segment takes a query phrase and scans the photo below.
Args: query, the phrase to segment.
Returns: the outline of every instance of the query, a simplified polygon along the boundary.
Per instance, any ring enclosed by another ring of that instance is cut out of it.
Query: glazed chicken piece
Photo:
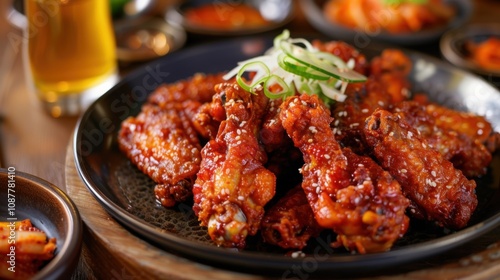
[[[184,201],[192,195],[192,188],[201,160],[200,152],[201,148],[197,134],[192,125],[190,116],[200,104],[194,101],[186,101],[184,102],[170,103],[167,108],[161,108],[155,105],[149,104],[144,105],[140,114],[136,117],[130,117],[123,122],[118,136],[119,147],[136,166],[157,184],[154,191],[157,199],[164,207],[172,207],[178,202]]]
[[[476,132],[470,133],[469,126],[480,126],[491,132],[491,126],[484,118],[470,114],[466,114],[442,107],[436,104],[432,104],[422,105],[418,102],[410,101],[406,101],[395,105],[392,113],[398,116],[411,126],[418,130],[419,136],[425,139],[429,147],[439,152],[443,158],[452,162],[455,168],[461,170],[465,176],[469,178],[478,177],[486,174],[488,166],[492,159],[491,152],[480,142],[484,138]]]
[[[220,93],[215,93],[212,97],[212,102],[203,103],[193,118],[193,124],[200,136],[207,140],[215,139],[221,122],[226,119],[226,115],[224,105],[226,98],[225,93],[224,92]]]
[[[341,142],[343,146],[350,147],[359,153],[365,154],[366,145],[363,141],[363,126],[366,118],[369,117],[377,108],[389,109],[394,103],[406,100],[410,97],[410,85],[408,78],[412,65],[411,61],[405,54],[398,50],[387,49],[382,52],[380,56],[374,58],[369,65],[369,75],[366,82],[349,84],[346,91],[347,98],[344,102],[338,103],[332,109],[332,115],[335,119],[332,125],[336,139]]]
[[[337,245],[343,245],[346,249],[360,253],[379,252],[389,250],[394,242],[406,232],[409,220],[405,215],[405,210],[409,203],[402,193],[398,182],[394,179],[370,158],[358,156],[348,149],[342,150],[335,138],[330,126],[332,119],[329,111],[316,95],[304,95],[288,98],[282,106],[280,115],[284,127],[296,146],[302,151],[305,163],[301,170],[303,177],[302,187],[305,193],[319,225],[324,228],[333,229],[337,234]]]
[[[292,189],[266,212],[261,224],[261,231],[263,239],[267,243],[279,246],[286,249],[301,249],[305,247],[309,239],[319,235],[323,229],[319,226],[314,217],[314,213],[309,205],[307,198],[302,187],[299,185]]]
[[[488,137],[494,133],[493,129],[490,123],[483,117],[475,114],[458,111],[435,104],[428,104],[426,107],[426,112],[434,118],[437,126],[443,129],[449,129],[468,136],[472,139],[476,140],[480,143],[484,143],[488,138]]]
[[[202,102],[200,103],[210,102],[215,92],[214,87],[217,84],[225,81],[222,73],[214,74],[204,74],[198,73],[191,77],[190,78],[169,84],[163,84],[156,88],[154,92],[148,97],[148,102],[156,105],[160,107],[164,107],[174,102],[180,102],[188,100]]]
[[[365,127],[366,140],[373,148],[373,152],[383,168],[389,171],[400,183],[406,196],[410,199],[411,203],[409,208],[412,215],[417,218],[435,221],[438,225],[454,229],[459,229],[465,227],[477,205],[477,199],[475,193],[476,182],[469,180],[437,151],[430,149],[426,140],[420,136],[417,130],[399,117],[384,110],[377,110],[372,116],[368,118]]]
[[[224,92],[226,97],[225,108],[227,119],[221,123],[217,137],[206,144],[202,150],[202,160],[200,170],[193,188],[194,200],[193,208],[202,226],[207,226],[210,237],[218,246],[244,248],[246,236],[257,234],[264,212],[264,206],[275,194],[276,179],[274,174],[264,167],[267,157],[265,152],[258,142],[258,133],[268,100],[262,92],[252,94],[242,89],[235,83],[224,83],[216,86],[216,91],[220,93]]]
[[[314,47],[321,51],[330,53],[335,55],[342,59],[346,64],[351,58],[354,62],[354,66],[353,70],[359,73],[366,75],[368,68],[368,61],[364,54],[360,53],[359,51],[349,44],[341,41],[330,41],[326,42],[319,40],[314,40],[312,43]]]

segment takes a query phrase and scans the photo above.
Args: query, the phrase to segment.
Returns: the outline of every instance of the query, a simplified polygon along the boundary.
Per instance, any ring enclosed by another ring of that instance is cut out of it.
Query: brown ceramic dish
[[[50,183],[42,179],[29,174],[18,171],[12,168],[8,169],[0,168],[0,206],[0,220],[7,221],[8,215],[7,199],[8,177],[9,169],[15,176],[15,208],[14,217],[20,220],[29,218],[34,226],[44,231],[49,238],[56,238],[57,247],[55,253],[55,257],[44,266],[32,279],[70,279],[72,274],[76,267],[80,256],[82,241],[82,229],[81,218],[75,205],[65,193],[57,187]]]

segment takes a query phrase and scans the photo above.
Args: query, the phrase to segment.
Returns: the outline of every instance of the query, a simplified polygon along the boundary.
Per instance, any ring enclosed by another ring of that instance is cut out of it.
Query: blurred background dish
[[[153,0],[109,0],[110,9],[113,19],[125,19],[139,17],[149,13],[154,9],[157,1]],[[13,0],[11,5],[7,12],[7,18],[9,22],[14,26],[20,29],[24,29],[26,26],[25,9],[24,4],[24,0]]]
[[[48,238],[56,238],[56,248],[54,258],[44,265],[32,279],[70,279],[78,263],[81,251],[82,241],[82,223],[78,210],[72,201],[62,190],[48,182],[38,177],[9,168],[9,169],[0,168],[0,197],[1,201],[0,216],[0,221],[9,221],[9,218],[15,218],[19,221],[26,219],[30,219],[33,226],[45,232]],[[10,213],[7,204],[8,193],[15,194],[15,203],[14,212]],[[14,186],[15,193],[8,192],[8,183],[15,181]],[[22,266],[17,266],[16,269],[22,269]],[[14,173],[14,177],[8,177]]]
[[[451,30],[444,34],[440,42],[440,47],[443,57],[450,62],[458,67],[473,71],[484,76],[491,77],[491,76],[500,77],[500,24],[479,24],[471,25],[458,29]]]
[[[166,55],[182,47],[186,40],[186,33],[182,27],[175,23],[165,21],[158,18],[143,18],[132,21],[122,21],[115,24],[115,32],[117,48],[117,57],[120,61],[127,62],[146,61]]]
[[[368,1],[347,1],[337,0],[344,4],[348,11],[336,11],[337,15],[342,16],[344,23],[335,22],[332,18],[333,9],[331,0],[312,0],[310,1],[300,1],[304,14],[313,27],[331,38],[344,40],[360,47],[367,44],[373,40],[401,45],[419,45],[439,40],[440,36],[449,29],[456,28],[464,24],[471,16],[473,6],[471,0],[454,0],[442,1],[444,6],[430,6],[424,10],[406,6],[404,11],[395,9],[396,6],[377,10],[365,4],[377,2],[376,0]],[[399,1],[379,0],[382,2],[372,7],[379,7],[385,3],[402,3],[406,1]],[[351,24],[357,24],[357,27],[346,27],[349,15],[352,20]],[[435,24],[426,26],[429,22],[435,22]],[[447,16],[450,20],[444,20]]]
[[[167,20],[176,22],[183,26],[189,32],[197,34],[223,36],[229,36],[253,34],[276,29],[283,26],[291,20],[293,16],[293,0],[251,0],[235,1],[227,0],[223,1],[197,0],[188,0],[171,8],[166,14]]]

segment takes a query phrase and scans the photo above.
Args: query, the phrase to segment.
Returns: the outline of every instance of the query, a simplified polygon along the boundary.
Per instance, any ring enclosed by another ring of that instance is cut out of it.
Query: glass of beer
[[[117,72],[116,49],[114,34],[111,18],[109,1],[101,0],[25,0],[25,10],[28,22],[28,27],[26,31],[27,43],[26,53],[28,73],[35,91],[50,114],[55,117],[74,115],[80,114],[94,100],[117,82],[118,78]]]

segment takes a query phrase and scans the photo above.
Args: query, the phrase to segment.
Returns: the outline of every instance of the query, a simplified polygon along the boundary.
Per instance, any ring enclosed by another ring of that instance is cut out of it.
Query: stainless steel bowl
[[[166,17],[167,21],[172,21],[178,23],[185,28],[188,32],[197,34],[221,36],[234,36],[260,33],[276,29],[282,27],[293,18],[294,4],[292,0],[243,0],[239,1],[223,0],[216,1],[204,0],[189,0],[174,6],[166,12]],[[242,26],[236,29],[217,29],[190,23],[185,17],[185,13],[188,9],[211,3],[215,3],[223,12],[230,11],[235,5],[246,4],[256,9],[269,23],[259,27],[254,27]]]

